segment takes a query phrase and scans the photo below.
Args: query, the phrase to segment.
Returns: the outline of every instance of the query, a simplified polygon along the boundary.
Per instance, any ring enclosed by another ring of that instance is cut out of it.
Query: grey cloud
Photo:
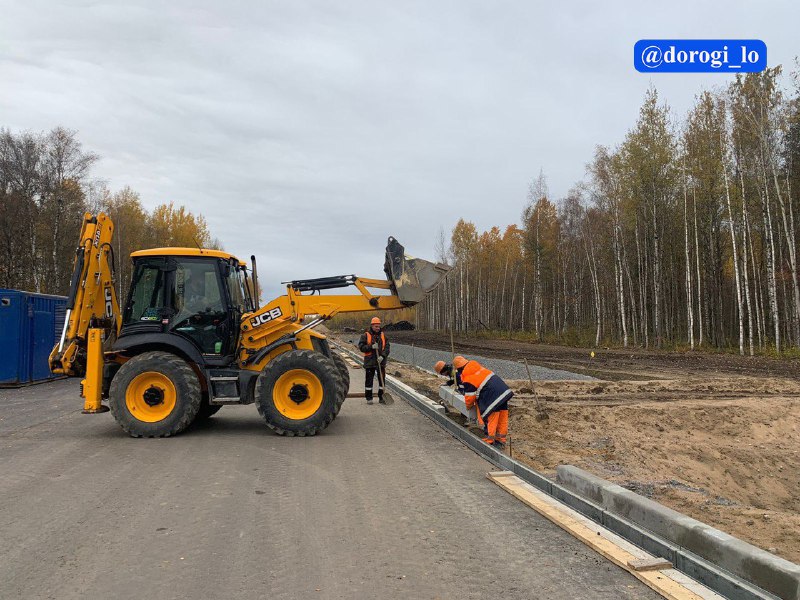
[[[800,21],[800,12],[794,2],[674,2],[657,6],[628,3],[434,2],[128,2],[20,2],[0,0],[0,124],[13,129],[45,130],[59,124],[79,130],[83,143],[103,157],[94,172],[113,188],[131,185],[149,207],[171,200],[203,213],[228,250],[243,256],[259,255],[264,282],[275,293],[286,278],[348,273],[380,276],[385,238],[394,234],[414,255],[431,256],[438,227],[450,228],[461,215],[483,228],[518,221],[529,180],[543,168],[556,198],[582,177],[596,143],[616,145],[633,124],[645,89],[652,81],[680,115],[703,88],[728,82],[727,76],[667,75],[648,77],[633,71],[632,44],[644,37],[761,37],[770,49],[770,64],[791,64],[797,51],[793,24]]]

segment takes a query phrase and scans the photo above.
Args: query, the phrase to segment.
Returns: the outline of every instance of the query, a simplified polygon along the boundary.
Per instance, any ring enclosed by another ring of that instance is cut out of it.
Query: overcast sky
[[[494,2],[454,1],[222,2],[184,1],[74,2],[0,0],[0,125],[15,131],[42,131],[60,125],[77,131],[86,148],[102,156],[93,173],[115,190],[131,185],[148,208],[170,200],[203,214],[227,250],[242,256],[258,255],[262,281],[272,292],[283,279],[351,273],[381,277],[386,237],[395,235],[413,255],[432,258],[437,230],[449,230],[462,215],[482,229],[518,222],[530,180],[543,168],[554,199],[563,196],[584,174],[595,144],[617,145],[634,122],[646,88],[652,83],[679,115],[701,90],[730,82],[726,74],[639,74],[633,68],[633,44],[641,38],[759,38],[767,44],[770,64],[791,68],[800,51],[798,2]]]

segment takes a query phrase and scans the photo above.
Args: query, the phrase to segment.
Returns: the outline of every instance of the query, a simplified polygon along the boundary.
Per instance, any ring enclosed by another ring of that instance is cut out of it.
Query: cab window
[[[245,272],[243,268],[231,267],[228,271],[228,286],[232,305],[240,314],[251,311],[249,297],[246,290]]]
[[[126,325],[138,323],[155,322],[160,321],[165,304],[165,273],[159,265],[139,264],[136,268],[132,282],[130,299],[122,321]]]
[[[221,354],[225,352],[229,318],[221,288],[221,282],[216,261],[193,261],[185,260],[177,260],[177,267],[175,271],[174,316],[172,320],[172,330],[188,337],[197,345],[204,354]]]

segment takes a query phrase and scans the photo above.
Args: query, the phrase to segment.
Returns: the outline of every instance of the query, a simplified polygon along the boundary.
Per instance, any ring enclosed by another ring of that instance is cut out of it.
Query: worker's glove
[[[373,350],[378,351],[379,348],[378,343],[373,343],[371,347],[372,347]]]
[[[453,386],[454,382],[455,381],[451,378],[449,379],[448,379],[445,385],[448,386]]]
[[[379,364],[384,362],[384,358],[383,356],[379,356],[378,358],[378,362]]]

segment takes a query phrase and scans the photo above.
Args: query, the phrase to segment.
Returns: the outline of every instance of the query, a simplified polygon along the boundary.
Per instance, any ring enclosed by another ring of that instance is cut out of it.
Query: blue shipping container
[[[0,385],[22,385],[51,378],[48,362],[49,355],[61,334],[65,317],[66,297],[47,295],[8,289],[0,289]]]

